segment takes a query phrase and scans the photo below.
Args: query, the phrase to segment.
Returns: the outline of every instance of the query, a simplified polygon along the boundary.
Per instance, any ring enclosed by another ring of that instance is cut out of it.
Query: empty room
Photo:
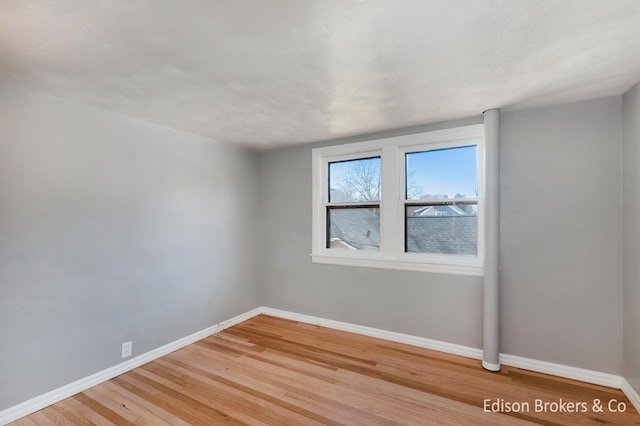
[[[640,425],[640,2],[635,0],[57,0],[0,1],[0,425],[404,424],[411,425]]]

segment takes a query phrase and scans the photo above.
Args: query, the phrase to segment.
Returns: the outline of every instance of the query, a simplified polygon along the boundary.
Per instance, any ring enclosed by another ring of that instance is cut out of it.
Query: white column
[[[485,369],[492,371],[499,371],[501,367],[499,357],[500,350],[499,321],[499,204],[500,196],[499,192],[500,148],[500,110],[496,109],[484,111],[485,141],[485,229],[486,241],[484,265],[484,272],[483,293],[484,297],[483,310],[483,359],[482,364]]]

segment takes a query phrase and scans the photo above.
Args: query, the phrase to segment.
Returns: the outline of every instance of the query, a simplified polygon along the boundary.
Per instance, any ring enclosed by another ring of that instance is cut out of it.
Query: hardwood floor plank
[[[240,424],[263,425],[326,425],[357,424],[378,425],[401,424],[477,425],[640,425],[640,417],[626,397],[618,390],[508,367],[497,373],[484,371],[477,360],[278,318],[261,315],[188,346],[17,421],[15,425],[91,424],[179,425]],[[596,412],[590,408],[583,413],[539,411],[533,409],[537,399],[546,404],[559,402],[592,403],[595,398],[605,403],[613,399],[627,404],[626,413]],[[503,408],[499,412],[485,411],[485,400],[529,404],[532,409],[509,412]]]
[[[93,389],[100,394],[126,409],[130,410],[138,416],[138,420],[136,420],[136,424],[141,424],[145,422],[152,425],[162,425],[164,424],[176,426],[188,426],[188,423],[137,395],[117,385],[110,380]]]
[[[271,405],[265,408],[265,401],[257,399],[250,395],[239,392],[233,387],[222,382],[209,380],[206,375],[193,374],[186,374],[174,365],[157,363],[146,366],[145,371],[153,374],[160,381],[169,386],[173,385],[180,390],[204,403],[211,405],[233,417],[247,423],[255,424],[259,422],[263,424],[283,424],[292,423],[293,413],[286,413]],[[298,419],[299,423],[304,419]]]
[[[64,400],[58,404],[70,411],[74,412],[76,416],[79,416],[87,420],[92,424],[99,425],[111,424],[108,419],[104,417],[90,408],[80,402],[76,398],[72,397]]]
[[[326,425],[337,424],[328,418],[305,409],[302,407],[288,403],[269,394],[241,384],[236,381],[229,380],[222,377],[176,360],[162,360],[166,365],[170,365],[174,368],[183,371],[187,374],[191,372],[200,376],[227,386],[245,394],[270,404],[271,405],[263,407],[270,410],[281,408],[287,417],[283,422],[298,424],[308,423],[309,420],[317,424],[324,424]]]
[[[43,416],[47,418],[50,423],[44,423],[47,424],[51,424],[65,426],[69,425],[73,425],[73,423],[67,419],[56,405],[49,407],[45,410],[42,411]]]
[[[33,422],[40,426],[49,426],[57,424],[47,416],[43,412],[51,407],[47,407],[47,408],[38,411],[28,416],[29,419],[33,420]]]
[[[152,380],[147,378],[136,371],[132,371],[118,378],[118,384],[133,391],[193,425],[222,424],[242,424],[241,422],[234,419],[217,410],[202,403],[190,397]]]
[[[120,425],[127,425],[132,424],[138,418],[134,417],[126,418],[109,407],[110,404],[107,399],[101,398],[95,389],[90,389],[74,396],[75,399],[111,422]]]
[[[24,417],[14,422],[15,425],[20,426],[38,426],[36,422],[29,417]]]
[[[255,387],[271,395],[277,395],[280,399],[292,403],[299,404],[306,409],[330,417],[333,421],[342,422],[344,418],[353,418],[356,413],[363,418],[368,417],[370,413],[362,412],[353,407],[329,400],[319,396],[313,401],[302,403],[296,396],[301,392],[305,392],[305,388],[312,386],[308,380],[297,381],[290,373],[283,375],[265,366],[252,363],[248,364],[239,359],[235,360],[221,360],[208,358],[215,354],[207,353],[198,354],[204,356],[206,361],[202,362],[202,368],[210,372],[245,385]],[[175,353],[175,357],[179,357],[183,354],[181,350]],[[186,348],[188,352],[194,349]]]
[[[71,407],[67,400],[63,401],[50,408],[56,411],[65,419],[68,424],[84,426],[93,426],[96,424],[89,419],[84,417],[73,408]]]

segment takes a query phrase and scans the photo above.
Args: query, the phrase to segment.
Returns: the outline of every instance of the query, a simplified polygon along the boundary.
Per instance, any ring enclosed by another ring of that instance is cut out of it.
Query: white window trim
[[[313,225],[312,238],[312,262],[317,263],[452,274],[461,275],[482,276],[485,240],[484,147],[484,124],[475,125],[355,143],[312,149],[312,221]],[[404,180],[405,153],[455,147],[465,145],[477,145],[478,201],[478,252],[477,256],[404,253]],[[382,186],[380,232],[380,251],[339,251],[326,248],[326,237],[327,171],[329,162],[375,156],[381,155]]]

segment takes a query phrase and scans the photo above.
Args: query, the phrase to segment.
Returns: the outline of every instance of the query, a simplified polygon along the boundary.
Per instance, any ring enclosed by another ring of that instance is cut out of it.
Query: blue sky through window
[[[330,189],[338,192],[331,194],[331,201],[341,202],[342,201],[354,202],[379,201],[381,193],[381,157],[372,157],[345,161],[329,163],[329,183]]]
[[[433,198],[455,198],[457,194],[469,197],[477,197],[477,146],[470,146],[428,151],[413,152],[406,154],[406,163],[408,194],[408,199]],[[379,156],[365,159],[359,159],[329,163],[330,189],[340,191],[332,194],[332,201],[372,201],[380,199],[380,174],[381,160]]]
[[[431,197],[435,196],[453,198],[459,193],[468,197],[475,197],[477,189],[477,146],[471,146],[447,149],[410,153],[406,157],[407,174],[409,178],[409,187],[416,187],[420,190],[410,189],[409,198],[414,199],[421,198],[426,196]]]

